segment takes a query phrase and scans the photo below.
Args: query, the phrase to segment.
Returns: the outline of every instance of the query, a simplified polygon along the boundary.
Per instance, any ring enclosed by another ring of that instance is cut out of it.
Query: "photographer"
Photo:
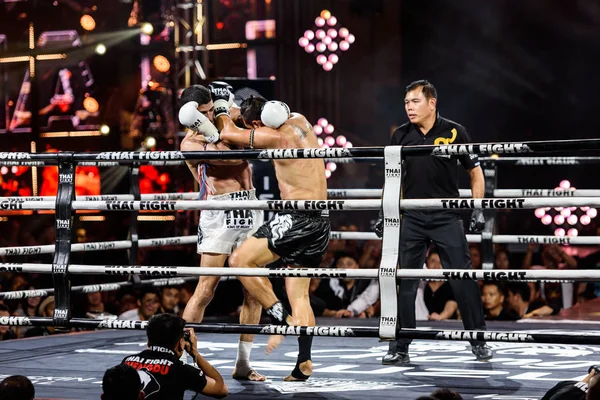
[[[228,390],[220,373],[200,355],[197,349],[197,340],[193,330],[186,330],[184,334],[185,321],[180,317],[170,314],[159,314],[151,318],[147,326],[148,348],[138,354],[126,357],[122,362],[138,370],[142,383],[142,389],[146,399],[154,400],[165,399],[183,399],[185,390],[191,390],[215,398],[222,398],[228,395]],[[179,359],[185,349],[194,358],[199,369],[182,363]]]

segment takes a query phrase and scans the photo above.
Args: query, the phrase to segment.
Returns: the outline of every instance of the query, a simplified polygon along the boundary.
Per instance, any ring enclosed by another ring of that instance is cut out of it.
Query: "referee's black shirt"
[[[403,199],[432,198],[454,198],[459,197],[458,182],[458,161],[467,171],[479,165],[478,155],[463,155],[459,156],[405,156],[403,164]],[[425,136],[418,126],[409,122],[396,129],[392,136],[391,145],[401,145],[406,146],[421,145],[465,144],[471,141],[466,129],[461,125],[453,121],[441,117],[438,112],[434,125]]]

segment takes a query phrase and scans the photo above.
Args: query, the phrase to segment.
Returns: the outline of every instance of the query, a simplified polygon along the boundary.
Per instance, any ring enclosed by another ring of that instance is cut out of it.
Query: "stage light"
[[[330,54],[328,58],[328,59],[332,64],[336,64],[339,60],[339,56],[338,58],[337,54]]]
[[[327,62],[327,58],[326,56],[321,54],[317,58],[317,63],[320,65],[322,65],[326,63]]]
[[[347,38],[347,42],[350,44],[353,44],[355,41],[355,36],[353,34],[349,34]]]
[[[335,145],[335,140],[332,136],[328,136],[327,138],[326,136],[325,143],[330,147]]]
[[[558,237],[564,237],[566,233],[564,229],[562,228],[558,228],[554,230],[554,235]]]
[[[554,216],[554,223],[557,225],[561,225],[565,222],[565,218],[562,215],[558,214]]]
[[[337,18],[335,16],[331,16],[328,20],[327,18],[327,23],[328,25],[333,27],[334,26],[337,24]]]
[[[334,126],[332,124],[328,124],[324,129],[324,131],[328,134],[332,134],[334,131]]]
[[[349,30],[346,28],[340,28],[339,31],[339,36],[343,38],[346,38],[349,34]]]
[[[567,180],[562,180],[559,185],[561,189],[569,189],[571,185],[569,181]]]
[[[569,228],[567,235],[570,237],[574,237],[578,236],[578,230],[575,228],[571,228],[570,230]]]
[[[314,131],[316,135],[321,135],[323,132],[323,128],[319,125],[314,125],[313,127],[313,131]]]
[[[320,147],[322,147],[323,143],[323,139],[321,138],[317,138],[319,146]]]
[[[310,41],[310,40],[314,39],[315,35],[315,33],[311,30],[306,30],[304,33],[304,37]]]
[[[332,38],[328,36],[326,36],[322,38],[322,43],[324,43],[326,45],[330,45],[332,42]]]
[[[91,15],[85,14],[87,15],[83,15],[80,19],[80,23],[83,29],[87,31],[91,31],[95,29],[96,25],[96,23],[94,19]]]
[[[571,215],[571,211],[570,208],[563,208],[565,209],[561,210],[560,214],[564,217],[566,218],[570,216]]]
[[[536,217],[541,218],[545,215],[545,210],[543,208],[539,208],[534,211]]]
[[[96,99],[90,96],[84,99],[83,102],[84,109],[90,113],[94,113],[98,112],[99,108],[99,105]]]
[[[315,25],[318,27],[323,27],[325,24],[325,20],[323,18],[319,17],[318,16],[315,20]]]
[[[321,11],[320,16],[322,18],[326,20],[328,20],[331,16],[331,12],[328,10],[325,9]]]
[[[335,52],[338,48],[338,44],[335,42],[333,42],[328,44],[328,48],[331,52]]]
[[[333,64],[332,63],[328,61],[329,62],[327,62],[323,65],[323,69],[326,71],[331,71],[333,67]]]
[[[343,51],[347,51],[349,49],[350,45],[347,41],[344,40],[339,43],[339,49]]]
[[[150,136],[145,139],[144,146],[149,149],[153,148],[156,146],[157,142],[155,138],[151,136]]]
[[[327,170],[331,171],[332,172],[336,171],[337,167],[337,164],[334,162],[328,162],[326,165]]]
[[[95,46],[95,52],[100,55],[104,55],[106,53],[107,49],[105,45],[101,43]]]
[[[312,44],[310,44],[305,47],[305,51],[308,53],[311,53],[315,51],[315,46]]]
[[[548,214],[545,214],[541,219],[542,224],[546,225],[550,225],[552,222],[552,216]]]
[[[324,128],[325,127],[329,124],[328,123],[327,119],[323,118],[319,118],[319,120],[317,122],[320,126]]]
[[[345,136],[341,135],[339,136],[337,136],[336,141],[337,145],[342,146],[347,142],[347,140]]]
[[[593,208],[591,208],[587,210],[586,213],[590,218],[595,218],[597,215],[597,209]]]
[[[315,37],[320,40],[324,38],[326,35],[325,31],[322,29],[318,29],[315,33]]]
[[[573,225],[577,224],[578,220],[578,217],[575,215],[569,215],[567,219],[568,224]]]
[[[330,171],[326,169],[325,172],[326,179],[329,179],[331,176],[331,171]]]
[[[147,23],[142,23],[140,28],[141,32],[147,35],[152,35],[152,34],[154,31],[152,24],[145,22]]]
[[[338,33],[335,29],[331,28],[327,31],[327,35],[332,38],[336,38]]]
[[[3,165],[0,169],[0,173],[3,175],[6,175],[8,172],[9,171],[8,167],[4,166]]]
[[[170,63],[167,58],[161,55],[156,55],[153,60],[153,64],[157,71],[158,71],[162,73],[167,73],[170,69]]]
[[[580,221],[582,225],[589,225],[591,223],[591,219],[590,216],[586,215],[582,215],[580,218]]]
[[[110,132],[110,127],[107,125],[104,124],[100,126],[100,131],[102,135],[108,135]]]
[[[344,148],[352,148],[353,146],[353,144],[349,141],[348,141],[344,144]]]
[[[298,43],[300,46],[304,48],[305,47],[309,44],[309,39],[308,39],[305,37],[301,37],[300,39],[299,37]]]

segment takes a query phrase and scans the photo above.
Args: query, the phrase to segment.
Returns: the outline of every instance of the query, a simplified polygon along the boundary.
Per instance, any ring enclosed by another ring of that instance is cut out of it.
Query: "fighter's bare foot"
[[[295,374],[298,376],[293,376],[294,372],[290,375],[285,378],[284,377],[284,381],[296,381],[303,382],[307,380],[312,374],[312,362],[311,360],[307,360],[298,366],[301,373],[301,375],[299,374]]]
[[[255,369],[251,368],[243,369],[245,368],[239,368],[235,367],[233,371],[232,376],[234,379],[242,381],[266,381],[266,377],[257,372]]]
[[[265,352],[267,355],[280,346],[285,337],[282,335],[271,335],[268,340],[268,342],[267,347]]]

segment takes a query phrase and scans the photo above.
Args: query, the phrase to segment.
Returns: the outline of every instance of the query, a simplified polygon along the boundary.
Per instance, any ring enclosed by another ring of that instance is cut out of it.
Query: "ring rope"
[[[542,244],[583,245],[600,245],[600,236],[560,237],[549,235],[492,235],[492,242],[496,244],[527,244],[531,243]],[[113,241],[78,243],[71,244],[71,252],[122,250],[131,248],[131,240],[123,240],[119,241]],[[198,243],[196,234],[195,235],[181,236],[146,239],[139,239],[139,248],[148,248],[194,244]],[[0,256],[14,256],[48,254],[54,253],[55,245],[40,245],[38,246],[0,247]],[[332,231],[329,239],[336,240],[381,240],[375,233],[366,232]],[[469,243],[481,243],[485,235],[467,234],[466,238]]]
[[[373,269],[300,268],[236,268],[220,267],[170,266],[90,265],[70,264],[67,268],[70,274],[142,275],[171,277],[178,276],[236,276],[276,278],[291,277],[327,278],[376,279],[380,275],[395,277],[386,270]],[[487,280],[522,281],[600,281],[600,270],[496,270],[428,269],[418,268],[414,269],[396,269],[396,279],[460,280]],[[28,263],[0,263],[0,272],[53,273],[53,264]],[[54,268],[66,267],[54,264]]]
[[[600,197],[600,190],[592,189],[560,190],[554,189],[497,189],[493,191],[495,197]],[[382,193],[382,189],[328,189],[328,199],[342,199],[349,198],[372,199],[381,198]],[[198,200],[199,192],[188,192],[184,193],[165,193],[141,194],[141,200],[146,201],[169,200]],[[111,194],[107,195],[96,195],[76,196],[76,201],[130,201],[134,200],[134,196],[130,194]],[[0,202],[33,201],[39,202],[46,201],[54,201],[56,196],[39,196],[23,197],[16,196],[12,197],[0,197]],[[462,197],[471,198],[471,189],[460,189],[458,194]]]
[[[101,292],[116,291],[124,287],[135,286],[131,281],[124,281],[122,282],[76,286],[71,288],[71,293],[86,293]],[[46,289],[24,290],[18,291],[4,292],[0,292],[0,299],[9,300],[48,296],[54,294],[54,289],[50,288]],[[179,286],[189,281],[197,281],[197,277],[180,277],[176,278],[141,280],[139,283],[140,286],[152,286],[156,287],[167,286]]]
[[[395,333],[399,339],[466,341],[541,343],[588,345],[600,345],[600,335],[595,334],[584,331],[574,331],[567,333],[510,332],[492,331],[443,330],[400,329]],[[214,324],[205,324],[189,323],[185,326],[191,328],[200,333],[239,334],[289,335],[300,336],[359,337],[375,338],[379,337],[379,329],[375,327],[317,326],[288,326],[266,325]],[[148,321],[134,321],[111,319],[97,319],[71,318],[66,326],[74,328],[99,329],[146,330]],[[54,326],[52,318],[38,317],[11,317],[0,317],[0,325],[21,326]]]

